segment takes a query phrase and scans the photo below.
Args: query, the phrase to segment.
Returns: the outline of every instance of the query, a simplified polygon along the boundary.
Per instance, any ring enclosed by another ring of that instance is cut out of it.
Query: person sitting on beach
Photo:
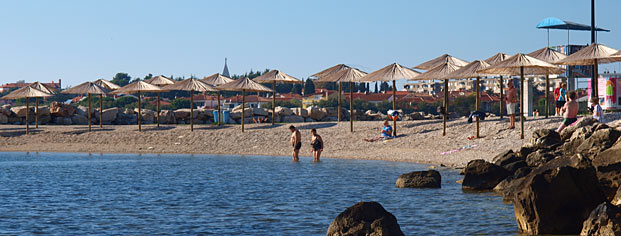
[[[300,161],[299,160],[299,152],[302,144],[301,141],[301,134],[297,129],[295,126],[292,125],[288,127],[292,133],[291,138],[291,144],[293,147],[292,157],[294,162]]]
[[[603,123],[604,119],[604,115],[603,110],[599,103],[599,98],[595,97],[592,97],[591,100],[592,109],[591,107],[592,112],[592,116],[593,118],[598,120],[598,122]]]
[[[382,128],[381,135],[378,137],[377,137],[370,139],[364,139],[364,141],[370,142],[379,141],[377,140],[391,139],[395,137],[392,134],[393,129],[392,128],[387,120],[385,120],[384,123],[384,127]]]
[[[560,133],[563,129],[577,121],[577,115],[579,107],[578,103],[575,100],[577,99],[577,95],[575,91],[571,91],[570,93],[569,91],[569,101],[566,103],[564,105],[561,109],[561,114],[564,114],[564,118],[563,122],[556,131],[556,132]]]
[[[320,135],[318,135],[316,130],[317,129],[313,128],[311,130],[312,139],[311,140],[311,144],[313,156],[314,158],[314,162],[319,162],[321,153],[323,150],[323,141]]]

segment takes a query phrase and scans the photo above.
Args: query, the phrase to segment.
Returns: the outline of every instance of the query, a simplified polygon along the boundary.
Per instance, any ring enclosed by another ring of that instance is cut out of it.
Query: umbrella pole
[[[99,116],[100,120],[100,128],[103,128],[103,118],[102,120],[103,114],[102,116],[103,112],[103,94],[100,94],[100,114],[99,112],[100,118]]]
[[[594,61],[594,62],[592,74],[592,80],[591,85],[592,89],[592,93],[591,97],[599,98],[598,87],[598,76],[599,78],[598,71],[598,62],[596,58]]]
[[[190,121],[191,125],[191,132],[193,132],[194,117],[193,116],[193,90],[190,91],[191,99],[190,107],[191,111],[190,117],[191,123]]]
[[[88,119],[89,131],[91,131],[91,95],[92,94],[88,93],[88,100],[89,104],[88,113]]]
[[[396,84],[395,80],[392,81],[393,91],[393,110],[397,111],[396,110]],[[397,119],[395,118],[393,118],[393,136],[397,136]]]
[[[448,90],[448,79],[445,79],[444,82],[444,91],[444,106],[443,125],[443,134],[441,135],[445,136],[446,134],[446,123],[447,121],[449,101],[448,96],[449,95]]]
[[[244,128],[245,112],[245,90],[242,90],[242,109],[241,126],[242,132],[244,132]]]
[[[275,100],[276,92],[276,82],[274,79],[273,84],[273,93],[272,108],[273,112],[272,110],[272,126],[276,125],[275,124],[275,104],[276,98]]]
[[[476,80],[476,99],[475,108],[476,112],[478,112],[480,108],[480,77],[477,77]],[[477,139],[481,136],[479,136],[480,126],[480,119],[478,115],[476,117],[476,137]]]
[[[160,92],[157,92],[157,97],[158,95],[157,100],[157,126],[159,129],[160,125]]]
[[[545,89],[545,111],[546,109],[545,117],[546,119],[549,118],[549,76],[550,75],[546,74]]]
[[[25,116],[26,124],[26,133],[28,136],[29,132],[29,118],[28,120],[29,114],[29,97],[26,97],[26,118]]]
[[[219,90],[217,92],[217,101],[218,109],[217,107],[218,113],[218,125],[222,125],[222,117],[220,101],[220,96],[221,94]]]
[[[504,87],[503,82],[503,77],[501,76],[499,76],[500,95],[500,118],[502,121],[503,117],[504,94],[503,87]]]
[[[524,117],[525,119],[523,112],[524,114],[524,66],[520,67],[520,88],[521,92],[520,97],[520,116],[521,134],[521,139],[524,139]]]
[[[353,128],[354,112],[355,114],[353,107],[353,82],[349,82],[350,88],[350,132],[353,132]]]
[[[139,129],[140,132],[141,130],[141,94],[139,90],[138,92],[138,111],[137,118]]]
[[[340,122],[342,118],[341,109],[341,100],[342,86],[341,82],[337,82],[338,84],[338,107],[337,118],[338,122]]]
[[[39,112],[39,97],[36,97],[36,102],[35,117],[35,122],[36,128],[38,128],[38,124]]]

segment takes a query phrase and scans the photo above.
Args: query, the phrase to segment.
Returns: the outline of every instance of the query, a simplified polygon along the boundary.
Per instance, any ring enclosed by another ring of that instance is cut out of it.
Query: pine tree
[[[304,94],[307,95],[307,94],[311,94],[315,93],[315,86],[312,80],[310,79],[306,79],[304,86]]]
[[[373,92],[378,93],[379,93],[378,86],[378,82],[375,82],[375,91]]]

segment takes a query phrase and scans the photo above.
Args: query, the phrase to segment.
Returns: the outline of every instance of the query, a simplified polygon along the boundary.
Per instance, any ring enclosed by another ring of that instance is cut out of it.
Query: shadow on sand
[[[329,122],[331,123],[317,123],[305,125],[300,126],[296,126],[296,128],[300,130],[305,129],[310,129],[314,128],[316,129],[327,128],[332,127],[337,125],[337,123],[333,122]]]
[[[247,128],[249,130],[259,130],[266,129],[277,128],[282,126],[285,124],[273,124],[275,125],[268,124],[264,124],[260,126],[258,126]]]

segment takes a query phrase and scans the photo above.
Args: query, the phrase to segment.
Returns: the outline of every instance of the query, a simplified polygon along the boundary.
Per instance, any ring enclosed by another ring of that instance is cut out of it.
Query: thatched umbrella
[[[419,75],[413,79],[409,80],[421,81],[419,80],[427,80],[444,79],[444,109],[445,109],[443,117],[443,136],[447,135],[446,134],[446,125],[447,117],[449,114],[449,90],[448,79],[445,79],[446,76],[462,67],[455,64],[454,60],[447,60],[442,64]]]
[[[238,91],[242,92],[242,105],[241,109],[242,111],[241,122],[241,126],[242,132],[244,132],[245,108],[245,95],[246,91],[253,92],[272,92],[273,90],[253,81],[246,77],[241,79],[235,80],[231,82],[218,86],[217,89],[221,90],[230,91]]]
[[[204,82],[194,78],[190,78],[182,81],[176,82],[175,84],[169,85],[162,89],[169,90],[176,90],[189,91],[191,100],[190,107],[191,112],[190,115],[191,127],[191,131],[193,131],[193,125],[194,121],[193,112],[193,95],[194,91],[203,92],[214,92],[218,91],[216,88]]]
[[[163,90],[159,87],[155,85],[150,84],[143,81],[137,81],[122,87],[112,92],[114,94],[128,94],[137,93],[138,95],[138,108],[137,121],[139,129],[140,132],[141,130],[141,93],[144,92],[158,92]]]
[[[340,122],[341,114],[341,92],[342,88],[341,83],[344,82],[349,82],[350,92],[350,132],[353,132],[353,122],[355,113],[353,105],[353,82],[361,82],[361,78],[368,74],[357,69],[347,66],[343,66],[339,70],[335,70],[330,73],[325,73],[316,81],[320,83],[325,82],[338,82],[339,86],[338,97],[338,119]]]
[[[476,78],[476,96],[475,109],[477,112],[480,108],[480,81],[481,77],[487,76],[487,74],[479,73],[478,71],[486,68],[491,65],[484,61],[475,60],[467,65],[445,76],[444,75],[444,79],[450,79],[448,78],[459,79],[463,79]],[[479,125],[480,119],[478,115],[476,118],[476,138],[480,138],[479,131]]]
[[[36,88],[29,86],[27,86],[16,90],[1,98],[2,99],[13,99],[26,98],[26,118],[25,116],[26,124],[26,134],[29,134],[29,118],[28,120],[29,112],[29,98],[33,97],[37,98],[42,97],[46,97],[53,96],[52,94],[42,91]],[[38,108],[36,111],[36,115],[38,118]]]
[[[496,54],[485,60],[485,62],[491,65],[494,65],[499,63],[509,58],[511,56],[501,52]],[[504,106],[503,104],[504,94],[503,88],[504,84],[503,77],[501,74],[499,77],[500,97],[500,107],[499,105],[500,113],[500,119],[503,119],[503,112]]]
[[[321,79],[331,74],[342,70],[348,68],[352,68],[348,66],[343,64],[338,64],[322,71],[312,75],[312,77],[318,78],[319,79],[314,82],[325,82]],[[339,81],[324,81],[327,82],[334,82],[338,83],[338,92],[337,96],[338,102],[337,121],[340,122],[342,118],[341,110],[342,94],[342,83]]]
[[[594,43],[589,46],[582,49],[554,63],[558,65],[593,65],[591,88],[592,90],[591,97],[598,97],[597,85],[598,71],[598,64],[603,64],[616,62],[621,61],[621,57],[614,55],[620,51],[606,46],[602,44]]]
[[[159,75],[145,81],[146,82],[150,84],[162,87],[176,83],[175,82],[175,81],[166,77],[162,75]],[[157,127],[161,126],[160,125],[160,95],[161,91],[158,91],[157,94]]]
[[[234,80],[218,73],[217,73],[210,76],[206,77],[200,80],[212,86],[216,87],[220,85],[228,83],[234,81]],[[221,93],[219,89],[217,92],[217,99],[218,121],[218,125],[222,125],[222,118],[221,105],[220,103]]]
[[[528,56],[553,64],[567,57],[565,54],[556,51],[548,47],[543,48],[535,51],[528,54]],[[550,75],[546,74],[545,89],[545,102],[546,100],[545,107],[546,112],[545,114],[545,118],[549,118],[549,76]]]
[[[412,68],[416,69],[429,70],[442,65],[445,63],[450,63],[459,67],[461,67],[467,65],[468,63],[467,61],[457,58],[447,54],[444,54],[440,56],[431,60],[418,65]]]
[[[109,91],[112,91],[120,88],[120,86],[113,83],[104,79],[99,79],[95,81],[94,82],[94,83],[105,88]],[[99,95],[100,101],[100,113],[99,111],[100,119],[100,128],[103,128],[103,94],[101,94]]]
[[[524,75],[534,75],[557,74],[561,73],[565,70],[557,66],[524,54],[519,53],[504,61],[486,68],[478,72],[489,74],[508,75],[508,76],[515,75],[520,75],[520,114],[521,136],[522,140],[524,137],[524,115],[523,117],[524,109]]]
[[[407,79],[413,79],[421,74],[421,73],[407,67],[405,67],[397,63],[393,63],[383,68],[368,74],[359,80],[364,81],[373,82],[382,81],[392,81],[393,95],[393,110],[396,110],[396,80]],[[393,120],[393,135],[396,136],[397,134],[397,122],[395,117]]]
[[[39,82],[35,82],[29,85],[29,86],[37,89],[50,94],[55,94],[55,90]],[[39,116],[39,97],[36,97],[36,109],[35,107],[36,112],[35,123],[37,129],[39,124],[38,120]]]
[[[278,70],[272,70],[252,80],[258,83],[271,83],[273,91],[272,108],[272,125],[274,125],[275,117],[275,112],[276,90],[276,83],[286,83],[299,84],[303,84],[304,82],[298,79]]]
[[[92,106],[91,101],[91,94],[107,94],[109,91],[105,88],[93,82],[86,82],[81,84],[63,91],[60,93],[67,94],[87,94],[88,98],[89,107],[88,110],[88,119],[89,131],[91,131],[91,110]]]

